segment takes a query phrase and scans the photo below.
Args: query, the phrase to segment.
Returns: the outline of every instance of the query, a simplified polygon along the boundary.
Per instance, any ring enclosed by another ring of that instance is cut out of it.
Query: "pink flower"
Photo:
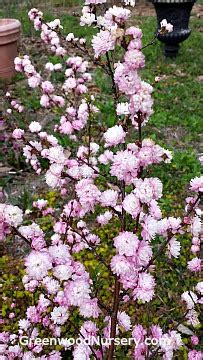
[[[146,358],[146,356],[148,349],[147,345],[145,343],[141,343],[140,345],[139,343],[137,347],[136,345],[133,355],[134,355],[134,359],[137,360],[145,360]]]
[[[43,17],[43,13],[37,9],[36,8],[32,8],[28,13],[28,16],[31,21],[32,21],[36,18],[41,17],[39,18]]]
[[[39,209],[40,210],[41,210],[45,207],[47,206],[48,202],[47,200],[42,199],[38,199],[38,200],[33,202],[33,207],[35,207]]]
[[[94,205],[99,201],[100,195],[101,194],[96,185],[94,185],[92,180],[88,179],[81,179],[76,185],[76,191],[77,195],[79,198],[80,203],[85,212],[90,211],[94,209]]]
[[[96,22],[96,19],[95,14],[87,12],[83,12],[83,14],[80,18],[80,25],[83,26],[87,25],[89,26]]]
[[[201,177],[196,177],[190,181],[190,188],[192,191],[199,192],[203,192],[203,176],[199,176]]]
[[[118,322],[119,326],[124,328],[126,330],[124,331],[129,331],[131,328],[131,320],[129,315],[124,311],[120,312],[118,312]]]
[[[117,203],[118,197],[118,192],[114,190],[108,189],[110,190],[107,190],[101,193],[100,200],[101,206],[106,207],[106,206],[115,207]]]
[[[26,271],[29,277],[34,279],[35,280],[40,280],[47,275],[48,275],[48,270],[52,269],[52,264],[51,259],[48,253],[46,252],[38,251],[34,251],[34,250],[26,257],[25,261]]]
[[[149,214],[157,220],[160,220],[162,217],[162,213],[157,201],[153,199],[152,199],[149,205]]]
[[[23,219],[23,214],[22,210],[18,207],[16,206],[4,204],[0,204],[0,219],[9,225],[12,226],[16,227],[22,223]]]
[[[24,330],[27,331],[31,324],[30,323],[27,319],[20,319],[18,323],[19,324],[19,328]]]
[[[70,255],[68,246],[64,244],[60,244],[58,245],[54,245],[49,247],[49,250],[48,250],[52,260],[52,262],[56,264],[57,265],[62,265],[68,263],[69,265],[70,257],[71,257]]]
[[[22,138],[24,134],[24,130],[17,128],[13,131],[13,133],[12,134],[15,139],[18,140],[22,139]]]
[[[51,147],[48,149],[43,150],[41,153],[42,156],[48,158],[48,160],[52,163],[62,164],[66,161],[65,160],[64,150],[62,146],[58,145],[59,146],[55,146]]]
[[[93,36],[92,44],[95,54],[95,58],[97,58],[102,55],[103,55],[110,50],[114,50],[115,44],[115,40],[110,31],[106,30],[100,30],[100,31],[97,35]]]
[[[36,306],[30,306],[29,308],[28,306],[26,313],[28,321],[29,320],[31,321],[29,322],[36,323],[40,322],[40,314]]]
[[[113,152],[108,150],[105,150],[103,154],[100,155],[98,159],[101,164],[105,164],[106,165],[113,160]]]
[[[63,88],[66,92],[70,92],[74,89],[76,88],[77,84],[76,79],[73,77],[69,77],[64,83]]]
[[[40,132],[41,130],[41,124],[40,126],[39,122],[34,121],[30,123],[29,128],[30,132],[35,133],[36,132]]]
[[[48,294],[53,295],[57,293],[59,291],[60,285],[58,281],[50,277],[51,276],[47,276],[43,279],[42,283],[44,286]]]
[[[48,306],[50,306],[51,302],[50,300],[46,298],[44,294],[40,294],[37,306],[37,309],[41,312],[45,312]]]
[[[42,230],[40,228],[38,224],[34,223],[30,224],[32,225],[26,226],[21,226],[19,229],[19,231],[26,239],[31,240],[31,245],[34,250],[38,251],[43,249],[46,245],[46,243],[44,239],[44,234]]]
[[[73,272],[72,266],[70,265],[68,259],[66,264],[64,264],[58,265],[54,267],[53,273],[55,277],[61,281],[66,280],[68,280],[71,276]]]
[[[66,307],[60,306],[58,307],[54,307],[53,311],[51,313],[51,318],[55,325],[56,324],[63,325],[67,320],[69,316],[69,314]]]
[[[56,95],[52,95],[52,99],[55,106],[57,106],[61,108],[65,106],[65,101],[63,97],[61,96]]]
[[[107,130],[104,134],[105,143],[105,147],[108,147],[115,146],[124,142],[124,141],[126,134],[123,129],[121,125],[115,125]]]
[[[188,266],[187,266],[189,270],[193,272],[197,272],[201,271],[201,259],[200,259],[196,257],[194,258],[190,261],[188,262]]]
[[[44,94],[43,96],[42,94],[40,101],[40,105],[43,107],[48,107],[50,103],[50,100],[48,96]]]
[[[202,296],[203,294],[203,281],[201,281],[197,283],[196,287],[195,287],[197,292],[199,292]]]
[[[191,326],[196,327],[200,325],[200,322],[198,318],[198,313],[193,309],[189,310],[189,311],[186,316],[185,316],[187,320],[187,324],[189,325],[193,325]]]
[[[150,240],[154,238],[157,233],[157,222],[154,218],[150,216],[146,216],[142,225],[143,230],[142,230],[141,234],[144,240],[150,241]]]
[[[9,319],[11,319],[15,318],[15,313],[11,312],[10,314],[9,312]]]
[[[101,214],[97,216],[97,222],[102,225],[106,225],[111,219],[112,217],[112,213],[109,211],[107,211],[103,214]]]
[[[201,351],[194,350],[190,350],[188,353],[188,360],[202,360],[203,356],[203,352]]]
[[[123,275],[124,275],[130,271],[130,267],[131,267],[129,262],[128,262],[124,256],[119,255],[115,255],[112,259],[110,264],[112,272],[118,276]]]
[[[96,325],[91,321],[85,321],[81,327],[80,330],[81,335],[85,338],[92,337],[92,336],[96,336],[97,334],[98,329]]]
[[[134,152],[127,150],[123,150],[125,151],[119,151],[114,155],[112,163],[110,170],[110,175],[115,176],[120,180],[124,180],[126,184],[129,184],[133,182],[134,178],[136,178],[139,166],[139,161],[133,153]]]
[[[125,290],[126,289],[134,289],[135,285],[137,282],[138,276],[138,272],[133,266],[130,259],[129,263],[130,267],[130,270],[127,272],[121,275],[120,280]]]
[[[168,251],[169,257],[174,256],[172,257],[178,258],[180,254],[180,252],[181,246],[179,241],[178,241],[174,238],[172,238],[169,242],[168,247]]]
[[[134,289],[133,294],[135,300],[138,299],[142,301],[143,303],[151,301],[154,295],[155,280],[154,279],[151,274],[145,273],[141,273],[138,278],[138,284],[136,288]]]
[[[90,359],[91,351],[90,347],[87,345],[81,343],[80,345],[76,345],[74,348],[73,353],[73,359],[76,360],[88,360]],[[91,3],[95,1],[103,1],[101,0],[86,0],[87,4],[88,3],[92,2]]]
[[[122,63],[118,63],[115,70],[114,75],[114,79],[116,84],[117,84],[120,91],[128,95],[132,95],[134,94],[140,89],[141,85],[141,81],[138,75],[136,70],[131,70],[126,63],[120,64]]]
[[[191,343],[196,346],[197,345],[199,344],[199,340],[198,336],[194,335],[192,336],[191,337]]]
[[[96,298],[94,299],[89,299],[85,300],[80,304],[80,308],[79,310],[81,315],[85,317],[90,318],[88,317],[98,318],[99,314],[100,314],[100,310],[97,303],[99,301]]]
[[[143,342],[146,334],[147,334],[147,332],[143,327],[143,326],[139,324],[140,325],[137,325],[133,328],[132,335],[134,339],[138,340]]]
[[[31,88],[35,88],[39,86],[41,82],[41,78],[39,74],[34,74],[34,75],[28,78],[28,84]]]
[[[136,49],[132,50],[128,50],[125,54],[125,56],[124,58],[125,62],[129,68],[131,70],[135,70],[141,68],[145,66],[145,59],[144,54],[140,51]]]
[[[76,306],[81,306],[82,303],[86,300],[90,299],[90,292],[91,292],[89,284],[87,280],[78,278],[74,281],[69,282],[66,286],[65,289],[65,295],[70,304]]]
[[[132,26],[128,28],[127,27],[125,34],[125,35],[129,35],[133,37],[134,39],[138,39],[142,38],[142,30],[136,27]]]
[[[49,81],[45,81],[41,83],[41,87],[44,93],[46,94],[50,94],[54,92],[54,88],[53,84]]]
[[[173,357],[173,352],[174,350],[178,350],[183,344],[180,333],[174,330],[172,330],[167,333],[163,334],[163,335],[160,339],[160,345],[161,349],[165,354],[166,359],[172,359]]]
[[[114,245],[116,248],[120,256],[121,255],[131,256],[135,255],[136,251],[138,248],[139,244],[139,240],[137,236],[131,232],[127,231],[123,232],[120,232],[118,236],[114,238]]]
[[[134,92],[131,94],[134,95],[130,98],[129,111],[131,115],[132,123],[134,125],[137,127],[137,115],[140,111],[145,122],[143,123],[146,123],[153,112],[152,108],[153,102],[151,95],[153,88],[147,83],[143,81],[142,80],[139,84],[139,88]]]
[[[114,6],[108,9],[103,17],[113,25],[114,22],[118,24],[123,24],[129,17],[131,13],[131,11],[120,6],[120,7],[114,5]]]
[[[147,266],[152,256],[152,249],[151,247],[146,241],[142,240],[141,242],[140,240],[139,247],[135,258],[138,266]]]
[[[140,212],[141,208],[139,199],[134,195],[136,194],[130,193],[125,198],[122,205],[126,212],[130,214],[134,219],[137,217]]]
[[[163,333],[161,327],[158,325],[152,325],[150,330],[151,330],[152,337],[157,338],[155,339],[160,339]]]
[[[162,188],[163,186],[161,182],[158,178],[145,178],[144,180],[140,179],[136,179],[134,182],[135,188],[134,192],[136,196],[140,201],[142,203],[150,203],[151,200],[156,200],[162,197]]]

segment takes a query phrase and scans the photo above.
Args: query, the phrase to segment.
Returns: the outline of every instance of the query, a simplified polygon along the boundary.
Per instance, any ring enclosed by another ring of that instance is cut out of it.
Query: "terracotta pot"
[[[17,55],[17,42],[19,38],[21,25],[19,21],[15,19],[0,19],[0,78],[5,79],[10,79],[15,75],[14,60],[14,59]]]

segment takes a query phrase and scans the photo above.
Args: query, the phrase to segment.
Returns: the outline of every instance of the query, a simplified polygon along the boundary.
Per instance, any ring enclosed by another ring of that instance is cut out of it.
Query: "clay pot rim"
[[[14,30],[19,31],[19,30],[21,26],[21,24],[19,20],[17,19],[7,18],[3,19],[5,18],[1,19],[0,20],[0,33],[3,33],[7,31],[11,31]]]

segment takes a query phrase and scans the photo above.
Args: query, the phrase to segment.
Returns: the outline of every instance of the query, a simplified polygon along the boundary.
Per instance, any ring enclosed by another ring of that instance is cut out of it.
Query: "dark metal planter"
[[[164,34],[158,34],[158,38],[161,42],[165,43],[165,57],[176,57],[178,53],[179,48],[179,44],[188,38],[191,32],[189,25],[189,21],[192,8],[194,4],[195,0],[189,1],[191,0],[182,0],[184,1],[178,0],[150,0],[154,5],[156,11],[158,24],[158,29],[160,29],[160,22],[164,19],[173,25],[173,32]]]

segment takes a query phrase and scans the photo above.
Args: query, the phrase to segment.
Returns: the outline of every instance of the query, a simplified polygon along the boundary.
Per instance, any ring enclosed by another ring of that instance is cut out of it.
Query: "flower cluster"
[[[23,213],[21,209],[19,207],[11,205],[4,204],[0,204],[0,240],[3,240],[7,234],[9,234],[11,230],[11,227],[16,227],[20,225],[22,223],[23,219]]]
[[[161,327],[156,325],[152,325],[148,331],[141,325],[139,324],[134,327],[132,332],[132,336],[138,343],[134,351],[134,360],[144,360],[145,356],[144,354],[148,353],[152,355],[156,353],[163,354],[163,359],[172,360],[174,351],[180,348],[183,344],[180,334],[176,331],[172,330],[167,333],[163,333]],[[155,346],[155,349],[150,348],[148,345],[150,343],[150,339],[152,339],[152,345],[154,341],[154,345],[160,344],[160,346]],[[147,337],[147,342],[146,340]]]

